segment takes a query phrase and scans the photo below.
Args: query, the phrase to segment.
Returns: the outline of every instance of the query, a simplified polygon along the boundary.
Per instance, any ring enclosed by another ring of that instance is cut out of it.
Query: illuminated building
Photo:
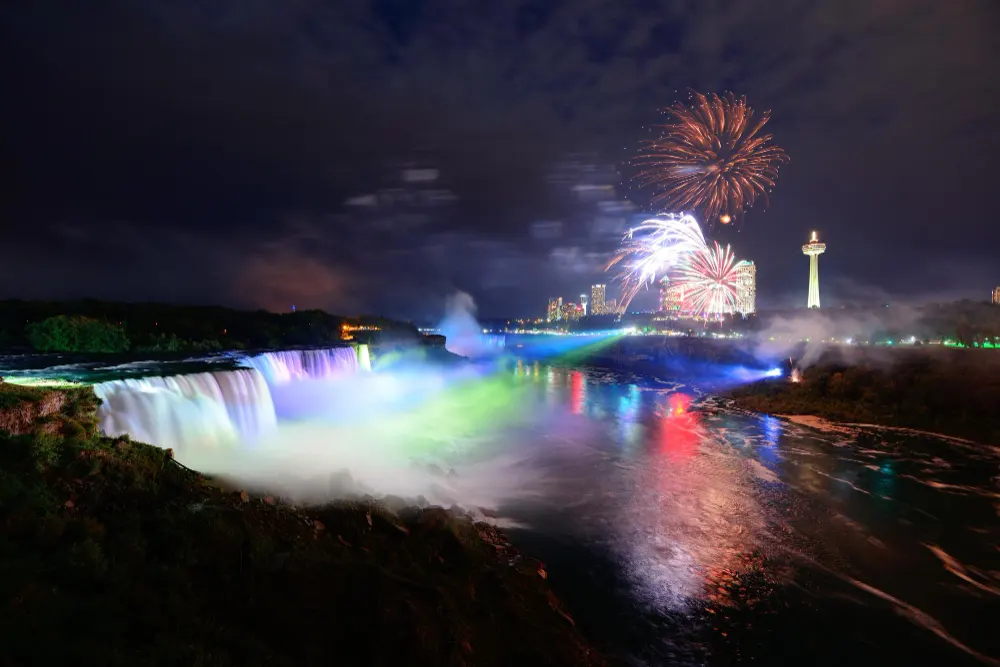
[[[666,312],[670,310],[669,305],[669,294],[670,282],[668,277],[664,276],[659,280],[659,312]]]
[[[563,305],[561,297],[551,297],[548,302],[547,319],[548,322],[556,321],[560,319],[562,314],[562,307]]]
[[[664,310],[669,314],[680,316],[684,314],[685,293],[683,284],[678,284],[674,285],[667,285],[664,297]]]
[[[1000,305],[1000,285],[993,290],[992,297],[992,303],[996,305]]]
[[[561,306],[561,315],[563,320],[568,321],[579,320],[583,313],[583,309],[581,305],[574,303],[566,303]]]
[[[606,306],[605,302],[606,290],[606,285],[602,284],[592,285],[591,293],[590,310],[592,315],[602,315],[606,313]]]
[[[588,305],[588,296],[585,294],[580,294],[580,304],[582,308],[582,316],[588,316],[588,311],[587,307]]]
[[[607,314],[617,315],[620,314],[617,304],[617,300],[613,299],[605,304],[604,313]]]
[[[810,267],[809,275],[808,308],[820,308],[819,282],[818,261],[819,255],[824,253],[826,249],[826,245],[818,241],[817,237],[817,233],[813,230],[810,241],[806,244],[802,246],[802,253],[809,257]]]
[[[737,285],[736,311],[744,316],[755,313],[756,279],[756,266],[752,261],[744,260],[737,265],[736,269],[738,274]]]
[[[380,331],[380,327],[372,325],[358,325],[343,323],[341,329],[341,340],[349,341],[354,339],[354,333],[361,332]]]

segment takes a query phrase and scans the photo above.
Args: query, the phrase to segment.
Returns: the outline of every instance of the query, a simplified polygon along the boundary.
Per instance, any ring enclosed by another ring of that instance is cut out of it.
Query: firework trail
[[[626,308],[641,289],[655,282],[657,275],[664,275],[679,266],[686,256],[706,249],[706,242],[697,221],[691,215],[666,215],[646,220],[626,233],[621,248],[608,265],[606,271],[617,265],[622,266],[617,278],[622,284],[622,306]]]
[[[771,143],[773,136],[760,132],[771,116],[766,111],[756,119],[744,96],[737,99],[731,92],[721,97],[715,94],[707,96],[691,91],[692,105],[677,103],[664,110],[674,121],[662,127],[661,137],[646,141],[635,163],[641,167],[635,178],[640,187],[649,186],[657,190],[652,202],[676,210],[699,210],[710,225],[716,221],[726,224],[736,219],[761,196],[766,207],[769,193],[775,184],[780,163],[788,161],[788,156],[781,148]]]
[[[735,256],[728,245],[724,248],[714,241],[712,249],[706,246],[696,252],[687,255],[678,268],[677,281],[684,286],[685,308],[694,314],[706,317],[718,317],[735,312],[740,278],[740,273],[736,266]]]

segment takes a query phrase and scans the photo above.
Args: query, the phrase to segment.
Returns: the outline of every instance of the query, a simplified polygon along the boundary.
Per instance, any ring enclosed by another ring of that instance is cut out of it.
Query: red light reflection
[[[699,421],[698,413],[688,411],[693,397],[682,393],[670,394],[663,412],[659,418],[659,448],[660,452],[672,458],[683,459],[689,459],[696,453],[698,444],[698,434],[697,429]]]
[[[578,371],[573,371],[570,378],[571,390],[571,409],[573,414],[582,414],[584,405],[585,379],[583,373]]]

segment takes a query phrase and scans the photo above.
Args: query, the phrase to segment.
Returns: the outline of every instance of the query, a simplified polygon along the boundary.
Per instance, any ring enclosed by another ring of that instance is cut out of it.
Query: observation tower
[[[809,242],[802,246],[802,253],[809,257],[810,266],[809,275],[808,308],[820,308],[819,284],[818,256],[826,251],[826,245],[818,241],[817,237],[817,233],[813,231]]]

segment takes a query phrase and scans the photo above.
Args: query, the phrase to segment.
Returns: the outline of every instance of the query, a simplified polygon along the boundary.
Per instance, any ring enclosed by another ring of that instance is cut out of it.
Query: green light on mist
[[[974,348],[975,349],[1000,349],[1000,346],[990,341],[986,341],[979,343],[975,343],[970,346],[961,343],[952,339],[947,339],[943,341],[943,345],[947,347],[952,347],[962,349]]]
[[[60,388],[64,389],[86,386],[90,383],[75,382],[58,378],[35,377],[27,376],[4,376],[2,379],[4,383],[9,384],[23,386],[43,388]]]
[[[567,363],[578,363],[585,362],[587,358],[604,349],[609,347],[626,335],[626,332],[620,331],[587,344],[579,347],[575,347],[557,356],[556,360]]]
[[[378,438],[380,442],[390,443],[400,454],[409,456],[439,452],[460,450],[474,445],[475,439],[493,432],[497,423],[514,421],[527,409],[527,386],[524,381],[509,374],[465,381],[447,389],[411,410],[394,415],[387,419],[360,427],[356,436]]]

